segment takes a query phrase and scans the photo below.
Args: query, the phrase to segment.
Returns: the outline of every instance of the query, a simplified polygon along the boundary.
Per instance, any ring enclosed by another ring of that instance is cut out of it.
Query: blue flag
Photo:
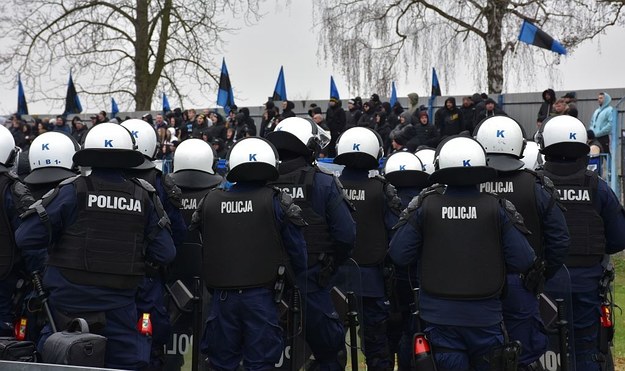
[[[432,68],[432,81],[431,92],[431,96],[435,97],[436,96],[440,96],[442,95],[440,86],[438,78],[436,72],[435,68]]]
[[[330,85],[330,98],[336,98],[337,100],[340,99],[340,96],[337,88],[334,81],[333,76],[331,76]]]
[[[227,115],[229,114],[231,107],[235,104],[234,99],[232,87],[230,80],[228,71],[226,65],[225,58],[223,58],[220,77],[219,83],[219,87],[217,101],[217,105],[222,106]]]
[[[396,103],[397,101],[397,93],[394,81],[392,82],[391,93],[390,102],[389,102],[392,108]]]
[[[111,98],[111,117],[114,118],[116,117],[119,112],[119,109],[117,104],[114,98]]]
[[[23,86],[21,80],[21,76],[18,72],[18,99],[17,112],[15,112],[19,115],[28,115],[28,109],[25,95]]]
[[[562,55],[566,55],[567,51],[563,45],[559,42],[530,22],[524,20],[517,40],[524,42],[528,44],[537,46],[542,48],[547,49]]]
[[[287,96],[285,82],[284,74],[283,70],[283,66],[281,66],[279,74],[274,90],[272,98],[273,101],[283,101],[287,100]]]
[[[71,70],[70,73],[67,92],[66,96],[65,109],[63,116],[67,116],[69,114],[77,114],[82,112],[82,108],[73,80]]]
[[[163,114],[165,114],[170,111],[171,111],[170,105],[168,101],[168,99],[164,91],[163,93],[162,105],[163,107]]]

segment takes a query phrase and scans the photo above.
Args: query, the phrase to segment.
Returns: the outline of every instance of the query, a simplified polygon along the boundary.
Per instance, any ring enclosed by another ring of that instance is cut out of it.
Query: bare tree
[[[580,0],[477,0],[455,1],[417,0],[316,0],[315,12],[316,26],[321,30],[319,43],[321,55],[341,70],[348,80],[351,90],[371,89],[382,94],[388,93],[390,82],[402,74],[421,73],[425,80],[434,65],[446,80],[469,79],[481,90],[486,82],[489,93],[501,93],[504,88],[504,77],[532,80],[536,68],[549,68],[560,61],[555,53],[524,44],[519,45],[517,38],[523,20],[529,20],[561,42],[571,53],[583,42],[596,36],[618,21],[624,5],[622,1],[615,2]]]
[[[262,0],[9,0],[1,6],[0,25],[3,41],[11,43],[11,47],[0,53],[0,65],[5,72],[21,71],[35,91],[46,95],[42,88],[42,81],[57,78],[59,68],[66,71],[72,68],[79,90],[98,103],[107,102],[111,95],[115,95],[118,101],[134,100],[136,110],[150,110],[154,96],[162,91],[175,94],[182,103],[190,94],[189,88],[203,92],[205,96],[216,94],[220,70],[222,39],[224,33],[237,31],[228,25],[234,15],[243,16],[247,24],[260,20],[259,5]]]

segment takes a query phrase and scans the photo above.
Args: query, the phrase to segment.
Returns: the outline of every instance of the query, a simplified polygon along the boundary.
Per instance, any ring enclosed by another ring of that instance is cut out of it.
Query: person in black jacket
[[[374,110],[374,106],[372,102],[365,102],[363,105],[363,111],[361,116],[357,123],[357,126],[361,127],[365,127],[373,129],[374,127],[373,118]]]
[[[348,102],[348,110],[346,113],[346,129],[357,126],[357,124],[362,114],[362,111],[354,99],[350,99]]]
[[[434,123],[440,134],[441,138],[452,135],[456,135],[465,130],[463,124],[461,111],[457,108],[455,98],[450,97],[445,100],[445,105],[436,111]]]
[[[297,115],[293,112],[294,107],[295,109],[295,104],[291,101],[286,100],[282,102],[282,108],[283,110],[281,114],[281,120],[286,119],[284,118],[293,117]]]
[[[423,145],[431,147],[436,147],[438,143],[438,136],[437,131],[433,124],[429,120],[427,111],[420,111],[418,117],[418,122],[414,124],[416,131],[415,137],[413,140],[413,144],[415,148],[419,146]]]
[[[391,147],[391,143],[390,136],[391,128],[388,122],[386,113],[382,111],[374,113],[374,121],[375,125],[374,130],[379,134],[383,141],[383,148],[387,149]]]
[[[547,89],[542,92],[542,96],[543,102],[540,107],[537,116],[537,122],[543,123],[548,117],[552,116],[553,106],[556,100],[556,95],[554,89]]]
[[[327,157],[334,157],[336,154],[335,146],[338,136],[345,130],[346,122],[346,114],[341,105],[341,101],[336,97],[331,97],[328,106],[326,113],[325,122],[331,133],[331,140],[327,147]]]

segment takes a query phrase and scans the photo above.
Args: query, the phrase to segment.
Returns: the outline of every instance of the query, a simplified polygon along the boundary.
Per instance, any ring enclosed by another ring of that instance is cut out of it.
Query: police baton
[[[299,370],[297,363],[295,348],[296,346],[296,339],[300,332],[301,320],[300,322],[301,310],[301,298],[299,289],[297,285],[294,285],[291,300],[291,311],[293,318],[292,324],[291,345],[291,361],[290,365],[291,370],[295,371]]]
[[[39,275],[39,271],[34,271],[32,274],[32,280],[36,293],[40,299],[46,316],[50,324],[51,329],[56,334],[57,330],[53,316],[48,303],[48,299],[46,294],[44,291],[42,283]]]
[[[351,358],[352,370],[358,370],[358,358],[357,335],[358,317],[357,304],[357,300],[354,292],[349,291],[351,292],[347,292],[348,311],[347,316],[349,328],[350,338],[350,352]]]
[[[193,302],[193,329],[192,334],[193,338],[192,347],[192,371],[198,371],[198,365],[200,353],[199,348],[201,334],[202,324],[202,283],[200,277],[196,276],[193,279],[194,283]]]

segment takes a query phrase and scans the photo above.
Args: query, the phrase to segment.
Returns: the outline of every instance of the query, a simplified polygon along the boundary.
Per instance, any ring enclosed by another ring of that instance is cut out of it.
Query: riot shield
[[[347,355],[347,370],[357,370],[359,364],[364,364],[364,357],[362,354],[362,340],[364,337],[362,322],[363,324],[363,313],[361,296],[362,288],[360,266],[352,259],[349,260],[340,266],[334,282],[333,295],[333,300],[338,313],[344,325],[346,335]]]
[[[545,370],[550,371],[575,371],[575,358],[572,313],[571,286],[569,271],[564,265],[551,279],[546,282],[544,292],[540,296],[540,308],[541,316],[549,337],[549,342],[548,349],[545,354],[541,356],[540,360]]]
[[[165,348],[165,358],[164,371],[184,371],[207,370],[204,360],[204,356],[199,351],[199,344],[202,334],[203,325],[207,315],[210,303],[210,295],[200,280],[201,274],[201,259],[202,246],[198,243],[186,242],[178,249],[176,258],[168,275],[166,286],[165,303],[169,314],[172,327],[172,334],[168,343]]]

